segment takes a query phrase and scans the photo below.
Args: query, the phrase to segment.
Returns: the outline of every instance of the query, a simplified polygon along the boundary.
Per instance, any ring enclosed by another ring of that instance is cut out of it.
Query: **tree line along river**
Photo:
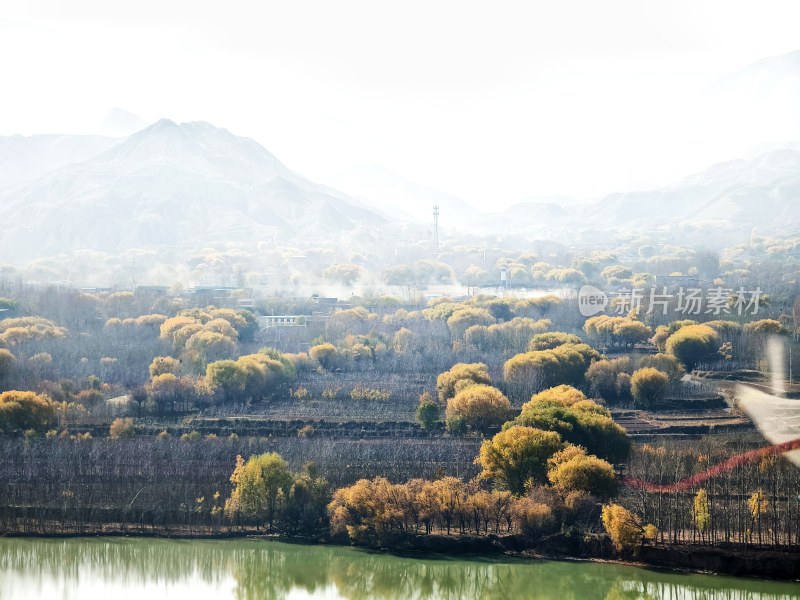
[[[800,597],[800,584],[659,571],[624,565],[498,557],[397,556],[345,547],[289,544],[269,540],[171,540],[140,538],[72,538],[68,539],[10,538],[0,539],[0,600],[65,599],[176,599],[235,598],[242,600],[267,598],[390,599],[476,598],[586,600],[656,599],[749,600],[786,600]]]

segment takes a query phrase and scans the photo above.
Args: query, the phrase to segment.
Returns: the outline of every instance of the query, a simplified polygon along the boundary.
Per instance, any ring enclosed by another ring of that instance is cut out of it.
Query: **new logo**
[[[586,317],[590,317],[603,311],[608,304],[609,300],[608,295],[602,290],[594,286],[586,284],[581,287],[578,294],[578,302],[580,313]]]

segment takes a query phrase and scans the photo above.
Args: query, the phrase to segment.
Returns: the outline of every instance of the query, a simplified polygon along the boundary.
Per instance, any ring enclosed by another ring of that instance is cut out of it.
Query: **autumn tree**
[[[238,399],[242,401],[247,400],[257,401],[276,397],[287,391],[288,384],[294,374],[294,367],[291,360],[279,355],[276,360],[265,353],[260,353],[242,356],[235,360],[224,360],[211,363],[207,366],[204,381],[207,388],[217,396],[218,400],[228,402]]]
[[[548,332],[535,335],[531,338],[528,347],[529,351],[551,350],[565,344],[580,344],[584,342],[577,335],[562,332]]]
[[[669,385],[669,378],[664,372],[652,367],[645,367],[634,372],[631,378],[631,392],[636,405],[644,407],[651,407],[656,406],[663,400]]]
[[[584,393],[571,386],[562,384],[542,391],[532,396],[529,402],[523,405],[523,409],[526,407],[531,407],[535,405],[555,405],[568,407],[588,400]]]
[[[427,391],[420,396],[416,411],[416,418],[422,429],[428,430],[433,429],[440,418],[441,413],[440,406],[433,400]]]
[[[779,335],[784,335],[788,332],[779,321],[772,319],[762,319],[744,325],[744,329],[746,332],[760,336]]]
[[[410,286],[414,285],[414,273],[411,267],[405,264],[398,265],[395,265],[385,269],[382,275],[384,281],[387,285],[398,286]]]
[[[280,504],[288,496],[293,479],[287,463],[279,454],[273,452],[252,456],[245,462],[241,456],[237,456],[236,466],[230,479],[234,487],[230,497],[226,500],[225,511],[229,518],[238,514],[261,523],[265,521],[271,531]]]
[[[714,358],[720,345],[719,334],[713,329],[705,325],[687,325],[674,332],[666,341],[665,347],[667,351],[681,361],[687,370],[691,370],[700,362]]]
[[[466,330],[472,326],[479,325],[485,326],[494,323],[495,319],[487,309],[470,306],[464,306],[455,311],[446,321],[449,329],[454,340],[463,340]]]
[[[762,516],[768,512],[769,508],[769,502],[766,496],[762,490],[758,489],[757,491],[753,492],[746,502],[750,513],[752,524],[750,530],[755,526],[757,530],[758,539],[758,543],[762,544]]]
[[[191,381],[178,377],[171,373],[166,373],[152,378],[145,388],[147,393],[149,402],[158,410],[159,416],[163,415],[165,409],[168,408],[174,412],[176,404],[184,403],[191,398],[194,392],[194,387]]]
[[[703,538],[705,537],[705,533],[709,528],[711,524],[711,516],[708,496],[704,488],[698,489],[698,491],[693,500],[693,520],[695,525]]]
[[[341,284],[345,286],[351,286],[360,278],[364,275],[365,270],[358,265],[351,263],[338,263],[329,266],[322,273],[323,277]]]
[[[207,366],[204,381],[207,386],[213,391],[218,393],[222,401],[229,402],[233,400],[238,396],[243,395],[248,382],[248,373],[238,361],[230,360],[214,361]]]
[[[644,356],[639,363],[639,368],[651,367],[659,370],[667,375],[671,381],[677,380],[684,375],[684,370],[680,361],[674,355],[663,353]]]
[[[483,384],[476,384],[467,387],[447,401],[446,415],[448,419],[458,416],[463,417],[467,425],[474,430],[483,431],[492,426],[500,425],[508,418],[511,408],[510,400],[496,388]]]
[[[116,440],[133,436],[135,433],[135,425],[132,418],[121,418],[117,417],[111,424],[109,428],[109,437]]]
[[[440,402],[444,403],[466,387],[477,384],[485,384],[487,385],[491,383],[487,365],[480,363],[458,363],[448,370],[440,374],[437,378],[437,391]]]
[[[215,361],[231,357],[235,354],[236,346],[235,342],[231,337],[215,331],[202,330],[194,334],[186,341],[185,350],[188,360],[201,370],[209,363]]]
[[[600,315],[587,319],[584,325],[584,330],[590,340],[598,344],[608,346],[631,347],[636,344],[648,340],[652,335],[652,331],[648,326],[634,318],[618,316]]]
[[[618,381],[620,374],[629,374],[633,372],[633,364],[630,358],[626,357],[622,357],[610,360],[606,359],[597,361],[591,364],[586,373],[586,380],[590,387],[593,393],[602,398],[609,401],[621,399],[621,391]]]
[[[4,348],[0,348],[0,390],[4,389],[10,382],[16,366],[16,358],[10,351]]]
[[[514,499],[512,507],[513,514],[515,519],[518,523],[521,531],[530,538],[535,540],[540,538],[544,535],[554,532],[558,526],[558,522],[551,507],[547,504],[542,502],[538,502],[530,498],[524,497]]]
[[[309,351],[310,357],[318,363],[322,369],[329,371],[334,369],[337,364],[338,352],[335,346],[329,343],[323,343],[311,347]]]
[[[405,353],[411,350],[415,335],[412,331],[404,327],[399,328],[395,333],[392,340],[392,346],[395,351],[399,353]]]
[[[591,363],[601,357],[596,350],[585,344],[564,344],[553,349],[529,352],[516,355],[504,363],[503,374],[510,393],[514,397],[524,397],[534,392],[561,384],[578,385],[582,383],[586,372]]]
[[[642,538],[643,530],[638,520],[634,514],[619,504],[609,504],[602,507],[602,521],[605,529],[617,551],[623,553],[636,553]]]
[[[0,394],[0,431],[7,433],[31,429],[39,431],[47,428],[55,422],[56,416],[56,404],[48,398],[28,391],[7,391]]]
[[[551,456],[563,448],[560,436],[556,433],[523,426],[512,426],[482,443],[476,463],[482,467],[481,478],[495,480],[500,487],[508,490],[517,495],[523,495],[526,484],[531,480],[537,483],[546,483],[547,463]]]
[[[624,429],[614,422],[608,410],[594,402],[585,398],[581,392],[568,386],[559,386],[535,395],[523,406],[520,415],[514,420],[517,425],[527,426],[558,433],[563,440],[586,448],[589,452],[609,461],[618,462],[625,460],[630,450],[630,442]]]
[[[569,445],[563,450],[553,455],[548,462],[549,469],[547,475],[549,481],[557,490],[565,496],[571,492],[585,492],[603,498],[611,497],[616,493],[617,483],[612,465],[596,456],[588,455],[585,450],[577,446]]]
[[[283,517],[286,522],[288,530],[309,533],[314,533],[328,527],[327,506],[331,499],[330,487],[326,479],[319,474],[316,466],[312,463],[307,463],[300,473],[294,475],[283,512]]]
[[[170,356],[158,356],[153,359],[149,368],[150,377],[152,378],[166,373],[170,373],[177,376],[180,372],[181,366],[180,360],[174,358]]]

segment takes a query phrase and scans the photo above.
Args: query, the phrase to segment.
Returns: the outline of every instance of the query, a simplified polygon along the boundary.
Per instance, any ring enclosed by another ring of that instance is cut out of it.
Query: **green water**
[[[418,598],[495,598],[510,600],[526,598],[567,600],[643,598],[725,600],[800,598],[800,584],[778,583],[704,575],[667,573],[611,564],[523,560],[519,559],[409,558],[371,553],[351,548],[295,545],[261,540],[185,541],[115,538],[82,539],[0,539],[0,599],[26,600],[35,598],[89,600],[156,599],[287,598],[411,599]]]

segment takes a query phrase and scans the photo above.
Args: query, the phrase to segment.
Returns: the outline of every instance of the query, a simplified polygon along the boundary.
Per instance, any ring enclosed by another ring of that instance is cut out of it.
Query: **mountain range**
[[[0,189],[0,220],[5,224],[0,240],[0,256],[20,260],[83,249],[116,252],[132,248],[199,245],[226,241],[329,236],[366,227],[379,227],[389,222],[385,216],[340,192],[312,182],[291,171],[258,143],[203,122],[180,123],[164,119],[86,159]]]
[[[511,232],[534,231],[555,236],[570,230],[574,234],[581,228],[598,228],[636,230],[673,229],[680,226],[713,222],[728,234],[719,243],[748,239],[753,231],[764,233],[777,232],[800,233],[800,150],[786,147],[759,154],[752,158],[722,162],[687,177],[676,185],[644,190],[612,194],[589,203],[566,205],[555,199],[516,203],[503,212],[484,219],[484,226],[496,226],[505,222],[506,230]],[[701,244],[709,240],[695,240]]]
[[[145,122],[129,112],[114,108],[100,125],[115,136],[47,135],[0,137],[0,262],[19,262],[84,249],[115,253],[136,248],[191,248],[245,241],[265,241],[282,244],[320,241],[392,233],[383,239],[418,240],[430,235],[431,208],[439,205],[442,233],[508,235],[576,241],[606,237],[615,230],[690,231],[691,243],[737,243],[756,233],[800,233],[800,146],[794,132],[800,136],[800,112],[800,52],[758,62],[719,82],[718,90],[747,90],[755,80],[766,88],[783,90],[779,104],[788,109],[787,144],[768,140],[744,158],[717,163],[672,185],[615,193],[586,202],[557,196],[525,200],[502,210],[481,210],[454,195],[413,182],[382,166],[357,167],[332,178],[333,187],[313,182],[288,168],[258,142],[204,122],[178,123],[164,119],[124,137]],[[701,239],[696,233],[698,224],[705,228]],[[709,237],[709,227],[719,234]]]

